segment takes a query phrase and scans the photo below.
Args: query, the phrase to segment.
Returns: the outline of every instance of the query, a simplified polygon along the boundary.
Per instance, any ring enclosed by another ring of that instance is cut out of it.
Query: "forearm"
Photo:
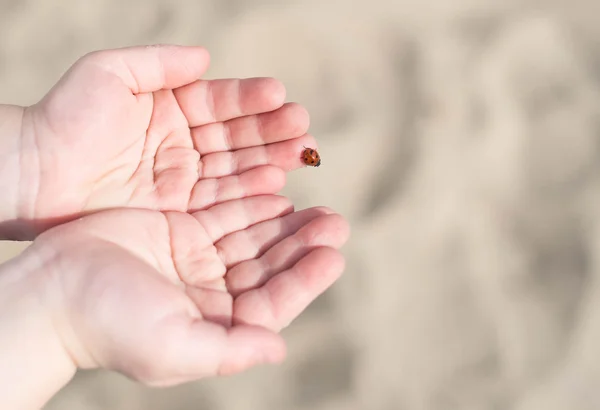
[[[76,369],[72,361],[64,348],[53,324],[52,315],[41,300],[47,275],[39,270],[44,268],[43,263],[28,249],[23,254],[0,266],[0,409],[40,409],[55,394],[71,380]]]
[[[0,239],[19,239],[27,235],[20,232],[21,228],[19,221],[19,182],[21,178],[20,171],[20,141],[21,127],[24,111],[23,107],[8,105],[0,105],[0,224]]]

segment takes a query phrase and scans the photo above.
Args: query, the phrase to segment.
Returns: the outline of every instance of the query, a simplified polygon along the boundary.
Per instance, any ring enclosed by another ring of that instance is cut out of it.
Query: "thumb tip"
[[[255,366],[265,364],[280,364],[285,360],[287,353],[287,349],[286,344],[282,336],[267,329],[255,326],[242,325],[234,327],[230,329],[231,343],[230,348],[232,351],[230,357],[230,361],[224,363],[219,373],[222,375],[227,375],[236,374]]]

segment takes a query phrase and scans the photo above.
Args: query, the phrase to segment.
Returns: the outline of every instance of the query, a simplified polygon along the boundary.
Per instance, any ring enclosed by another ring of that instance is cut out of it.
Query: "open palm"
[[[38,231],[97,210],[120,207],[133,207],[160,210],[194,211],[204,209],[220,202],[279,191],[285,183],[285,172],[302,166],[300,155],[303,146],[315,146],[314,139],[306,134],[309,120],[305,109],[296,104],[284,104],[286,89],[277,81],[270,78],[199,80],[208,67],[209,54],[201,47],[152,46],[99,51],[85,56],[76,62],[57,84],[39,103],[27,108],[23,118],[22,137],[22,163],[28,167],[21,170],[23,186],[39,188],[28,189],[22,198],[23,219],[36,221]]]
[[[169,385],[211,375],[238,372],[258,363],[281,361],[285,353],[285,345],[277,332],[300,314],[308,304],[335,281],[343,270],[344,261],[338,250],[348,238],[348,225],[342,217],[325,208],[315,208],[294,212],[289,200],[281,196],[261,195],[216,205],[202,211],[189,213],[122,209],[97,213],[49,230],[36,240],[33,249],[41,249],[59,264],[48,264],[49,277],[55,278],[43,295],[63,319],[55,319],[66,348],[79,367],[102,367],[115,370],[151,385]]]

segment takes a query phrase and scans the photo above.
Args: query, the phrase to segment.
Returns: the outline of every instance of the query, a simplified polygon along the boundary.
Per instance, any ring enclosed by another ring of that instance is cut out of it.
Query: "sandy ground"
[[[289,99],[306,104],[312,115],[311,131],[319,141],[323,167],[293,172],[286,190],[300,208],[328,204],[350,219],[354,235],[345,250],[349,262],[345,276],[283,334],[289,342],[289,358],[283,366],[257,369],[242,375],[161,390],[147,389],[111,373],[82,373],[46,407],[50,409],[220,409],[333,410],[590,410],[600,408],[600,145],[600,25],[596,25],[600,3],[593,1],[415,1],[373,0],[352,2],[207,0],[151,1],[57,2],[2,0],[0,4],[0,101],[21,104],[35,103],[77,57],[93,49],[162,42],[206,45],[214,58],[209,77],[277,76],[287,84]],[[0,253],[7,259],[26,245],[2,243]]]

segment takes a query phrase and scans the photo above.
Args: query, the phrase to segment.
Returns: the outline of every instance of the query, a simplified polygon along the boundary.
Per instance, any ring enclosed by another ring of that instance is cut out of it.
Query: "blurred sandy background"
[[[148,389],[109,373],[82,373],[46,407],[64,409],[355,410],[600,410],[600,3],[593,0],[520,1],[452,0],[285,1],[251,0],[105,1],[101,2],[0,0],[0,102],[23,104],[35,103],[78,57],[95,49],[163,42],[206,45],[213,54],[209,77],[275,76],[286,83],[289,100],[303,103],[312,114],[311,132],[319,141],[323,167],[292,172],[286,191],[300,208],[328,204],[350,219],[354,235],[345,250],[349,262],[345,276],[284,333],[289,343],[289,358],[283,366],[259,368],[240,376],[200,382],[163,390]],[[27,244],[1,243],[0,254],[7,259]]]

